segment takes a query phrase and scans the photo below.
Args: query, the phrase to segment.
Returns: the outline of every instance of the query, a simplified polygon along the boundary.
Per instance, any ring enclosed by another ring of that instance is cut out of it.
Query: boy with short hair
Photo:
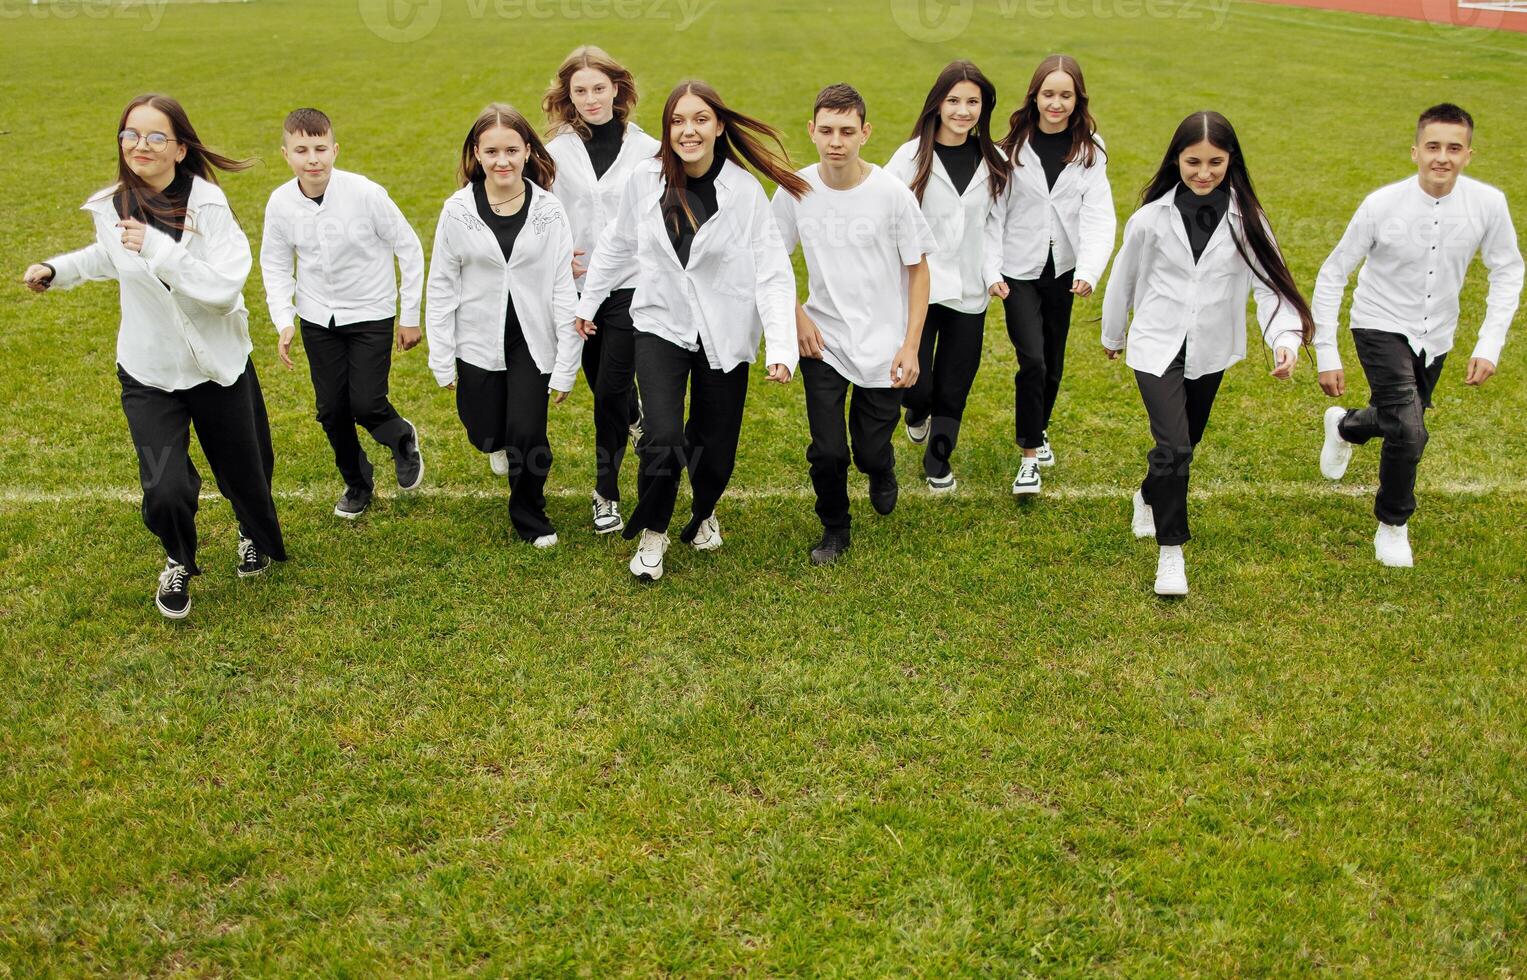
[[[863,97],[849,85],[837,84],[823,89],[815,101],[809,132],[821,161],[798,172],[812,187],[801,200],[776,192],[773,211],[789,252],[801,243],[808,268],[809,296],[796,310],[800,363],[811,441],[807,456],[824,534],[809,556],[817,566],[835,561],[850,545],[850,512],[846,478],[850,460],[868,476],[870,503],[882,516],[893,511],[898,493],[891,437],[899,420],[903,391],[917,382],[920,340],[929,296],[928,254],[936,248],[935,239],[910,188],[859,156],[871,132]],[[844,407],[853,389],[845,428]]]
[[[1407,523],[1416,506],[1414,491],[1417,466],[1429,436],[1423,420],[1458,325],[1460,293],[1471,258],[1479,252],[1489,272],[1488,308],[1464,377],[1465,384],[1480,386],[1494,373],[1523,285],[1524,266],[1504,194],[1496,188],[1460,175],[1472,156],[1473,117],[1456,105],[1444,102],[1421,113],[1411,154],[1419,175],[1381,188],[1363,200],[1341,240],[1319,271],[1312,304],[1320,388],[1331,398],[1345,393],[1345,378],[1336,344],[1340,306],[1351,271],[1361,265],[1350,314],[1351,333],[1371,391],[1369,406],[1355,411],[1333,406],[1325,412],[1321,473],[1336,481],[1345,473],[1354,446],[1378,437],[1383,439],[1375,513],[1379,523],[1375,537],[1375,558],[1387,567],[1413,566]]]
[[[284,123],[282,153],[295,178],[274,190],[267,205],[260,261],[271,319],[279,333],[278,354],[291,369],[290,346],[300,325],[315,393],[318,420],[327,435],[346,488],[333,513],[340,518],[355,519],[369,507],[374,489],[372,467],[356,436],[355,425],[364,426],[376,441],[392,450],[398,486],[408,491],[421,485],[424,463],[415,426],[400,416],[388,399],[394,319],[399,307],[394,259],[402,271],[402,316],[396,339],[397,351],[407,351],[418,344],[425,261],[420,240],[385,190],[365,177],[334,168],[337,146],[329,118],[318,109],[304,108],[291,112]]]

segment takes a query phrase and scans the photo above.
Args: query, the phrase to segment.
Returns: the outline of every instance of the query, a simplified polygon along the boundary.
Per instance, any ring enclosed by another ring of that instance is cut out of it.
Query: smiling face
[[[673,112],[668,122],[668,141],[682,162],[686,172],[692,176],[700,176],[707,172],[714,160],[715,144],[724,127],[714,110],[702,98],[688,91],[676,101]]]
[[[503,198],[511,196],[520,190],[519,183],[525,163],[527,149],[525,141],[517,130],[504,126],[494,126],[484,131],[479,137],[473,154],[485,172],[485,186],[493,198]]]
[[[857,163],[861,149],[868,138],[870,130],[869,124],[862,121],[858,112],[852,109],[842,110],[824,108],[818,110],[810,128],[810,136],[823,163],[833,167],[851,165]]]
[[[163,189],[173,180],[176,164],[186,156],[186,150],[167,115],[151,105],[144,104],[131,109],[123,129],[135,131],[140,137],[130,146],[124,139],[120,144],[120,152],[132,172],[147,184],[158,189]],[[176,142],[168,142],[163,149],[155,151],[149,144],[148,137],[156,133]]]
[[[1472,156],[1470,128],[1463,123],[1429,122],[1419,130],[1416,145],[1411,148],[1412,159],[1417,165],[1422,187],[1435,196],[1443,196],[1452,190],[1460,173],[1468,165]]]
[[[327,186],[337,153],[337,146],[331,131],[315,136],[302,133],[283,132],[282,155],[297,178],[303,190],[314,196]]]
[[[983,107],[980,88],[972,81],[961,81],[952,86],[940,103],[940,123],[936,140],[947,145],[961,145],[979,121]]]
[[[600,70],[592,68],[584,68],[575,72],[569,80],[568,94],[581,119],[589,125],[601,125],[610,121],[614,116],[616,88],[610,77]]]
[[[1039,126],[1042,132],[1057,133],[1066,129],[1077,103],[1076,85],[1068,72],[1056,70],[1047,75],[1033,96],[1039,116]]]
[[[1196,194],[1205,195],[1217,188],[1225,178],[1230,162],[1230,152],[1215,146],[1206,139],[1185,148],[1177,157],[1181,180]]]

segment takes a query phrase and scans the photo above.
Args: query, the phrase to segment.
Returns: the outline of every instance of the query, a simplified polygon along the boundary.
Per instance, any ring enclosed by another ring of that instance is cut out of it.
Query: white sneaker
[[[663,576],[663,558],[669,544],[668,535],[645,528],[641,533],[637,551],[629,563],[629,569],[636,578],[648,581],[656,581]]]
[[[509,469],[508,455],[507,450],[500,450],[489,454],[489,461],[491,470],[495,475],[503,477],[508,475]]]
[[[714,550],[720,547],[723,542],[717,518],[714,513],[701,522],[691,543],[696,550],[705,551]]]
[[[1013,495],[1031,495],[1040,494],[1042,487],[1042,482],[1039,471],[1040,464],[1037,457],[1024,456],[1021,461],[1020,468],[1011,487]]]
[[[533,546],[538,549],[548,549],[558,544],[558,536],[554,533],[540,536],[532,540]]]
[[[1143,499],[1143,494],[1137,489],[1134,494],[1133,499],[1132,530],[1135,538],[1143,538],[1154,537],[1155,533],[1153,510]]]
[[[1162,596],[1185,596],[1189,592],[1182,546],[1160,546],[1154,589],[1155,593]]]
[[[931,414],[928,418],[923,420],[923,422],[915,426],[909,423],[905,426],[908,439],[914,444],[921,445],[925,443],[928,436],[931,423]]]
[[[1055,458],[1053,450],[1046,430],[1043,434],[1043,444],[1037,451],[1036,458],[1039,466],[1047,467],[1055,465]]]
[[[1343,477],[1351,458],[1354,446],[1340,436],[1339,425],[1347,413],[1346,409],[1333,405],[1327,409],[1324,415],[1324,440],[1320,456],[1320,471],[1325,478],[1335,481]]]
[[[624,522],[618,507],[618,501],[606,500],[597,491],[592,494],[593,529],[598,534],[607,534],[622,530],[624,526]]]
[[[951,493],[958,488],[958,483],[952,471],[943,477],[926,477],[927,486],[931,494],[939,495]]]
[[[1374,540],[1376,558],[1381,564],[1389,567],[1404,568],[1413,567],[1413,554],[1408,539],[1408,525],[1391,525],[1379,522]]]

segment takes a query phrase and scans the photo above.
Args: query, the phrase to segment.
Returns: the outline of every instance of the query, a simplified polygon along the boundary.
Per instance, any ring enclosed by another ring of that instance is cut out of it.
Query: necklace
[[[504,213],[499,208],[506,207],[513,203],[524,195],[525,191],[523,182],[520,191],[506,200],[496,204],[490,201],[488,202],[492,211],[496,214],[502,215]]]

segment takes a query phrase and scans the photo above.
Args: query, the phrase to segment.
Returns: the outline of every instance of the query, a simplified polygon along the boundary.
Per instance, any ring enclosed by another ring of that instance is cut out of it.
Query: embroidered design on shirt
[[[535,234],[539,237],[544,237],[545,229],[556,221],[558,216],[554,209],[544,209],[538,211],[530,217],[530,223]]]
[[[466,228],[471,231],[478,231],[487,230],[487,226],[475,215],[462,211],[455,211],[452,216]]]

